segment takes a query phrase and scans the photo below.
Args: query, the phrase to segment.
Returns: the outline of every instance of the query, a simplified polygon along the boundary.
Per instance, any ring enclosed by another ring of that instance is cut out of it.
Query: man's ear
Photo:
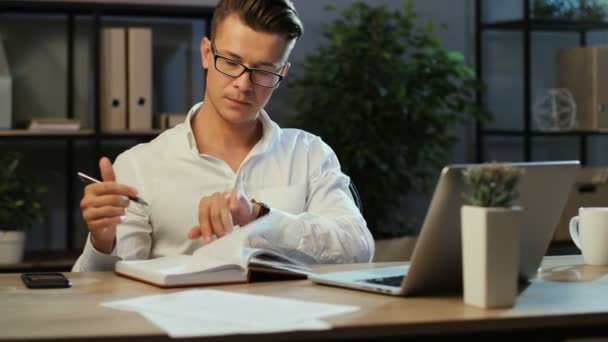
[[[208,69],[210,64],[209,60],[210,61],[212,57],[211,47],[211,43],[209,39],[207,37],[203,37],[201,40],[200,45],[200,52],[201,56],[202,66],[204,69]]]
[[[286,77],[289,71],[291,64],[288,62],[287,61],[283,69],[282,73],[283,77]]]

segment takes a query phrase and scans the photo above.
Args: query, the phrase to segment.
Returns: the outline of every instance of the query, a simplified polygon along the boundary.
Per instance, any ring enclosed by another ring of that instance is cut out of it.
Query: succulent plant
[[[486,207],[512,207],[518,196],[518,185],[523,174],[523,169],[502,163],[493,162],[470,167],[463,170],[462,175],[467,188],[464,197],[468,204],[475,206]]]

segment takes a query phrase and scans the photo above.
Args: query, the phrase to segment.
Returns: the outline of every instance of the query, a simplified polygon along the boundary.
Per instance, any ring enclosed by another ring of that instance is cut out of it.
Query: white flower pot
[[[11,264],[18,263],[22,261],[23,257],[25,242],[25,232],[21,231],[4,231],[0,230],[0,264]]]
[[[519,256],[519,237],[522,209],[518,207],[508,208],[488,208],[464,205],[461,209],[463,284],[465,304],[484,308],[505,307],[513,306],[517,295],[517,291]]]

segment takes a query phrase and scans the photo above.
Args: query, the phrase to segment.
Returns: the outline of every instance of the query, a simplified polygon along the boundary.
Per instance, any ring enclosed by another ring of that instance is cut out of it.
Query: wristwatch
[[[270,212],[270,207],[264,203],[262,202],[260,202],[254,199],[251,199],[251,203],[260,205],[260,209],[256,218],[257,219],[262,217],[266,215]]]

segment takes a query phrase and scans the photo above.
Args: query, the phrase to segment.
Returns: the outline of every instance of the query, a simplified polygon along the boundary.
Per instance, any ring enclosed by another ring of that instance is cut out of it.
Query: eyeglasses
[[[250,68],[236,61],[220,55],[216,53],[214,42],[211,42],[211,49],[214,59],[214,63],[215,69],[225,75],[236,78],[241,76],[244,72],[249,72],[251,82],[262,87],[273,88],[278,85],[284,76],[280,74],[261,69],[254,68]]]

